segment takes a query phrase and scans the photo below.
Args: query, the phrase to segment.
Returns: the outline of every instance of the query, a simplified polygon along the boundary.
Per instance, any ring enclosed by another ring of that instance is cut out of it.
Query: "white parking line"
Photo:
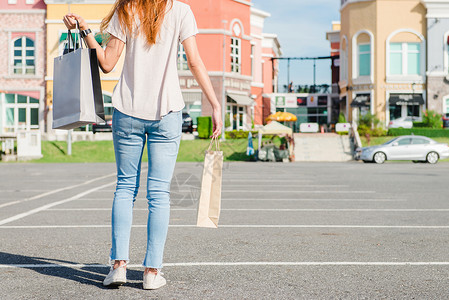
[[[39,207],[20,214],[15,215],[15,216],[0,220],[0,226],[23,218],[58,205],[66,203],[80,198],[105,187],[112,185],[116,183],[116,181],[114,181],[91,189],[84,192],[78,194],[72,197],[45,205]]]
[[[252,262],[199,262],[163,263],[163,267],[182,267],[205,266],[448,266],[449,262],[441,261],[443,262],[416,262],[412,261],[406,262],[287,262],[259,261],[261,262],[254,261]],[[94,268],[110,268],[110,265],[98,264],[0,264],[0,268],[6,269],[7,268],[27,268],[31,269],[48,268],[73,268],[77,269]],[[143,268],[142,264],[128,264],[127,268]]]
[[[288,208],[284,209],[258,208],[253,209],[247,208],[222,208],[221,211],[269,211],[290,212],[288,211],[297,212],[448,212],[449,209],[302,209]],[[53,208],[52,209],[48,209],[45,211],[111,211],[111,208]],[[197,208],[171,208],[171,211],[197,211]],[[134,208],[133,211],[147,211],[147,208]]]
[[[318,228],[329,229],[329,228],[336,229],[338,228],[343,229],[449,229],[449,226],[419,225],[294,225],[279,225],[245,224],[240,225],[236,224],[234,225],[219,225],[219,228],[303,228],[314,229]],[[7,225],[5,226],[0,226],[0,229],[52,229],[75,228],[110,228],[110,225],[25,225],[15,226]],[[197,226],[193,224],[173,224],[168,227],[175,228],[197,228]],[[133,228],[147,228],[147,224],[143,225],[132,225]]]
[[[403,199],[326,199],[304,198],[292,198],[286,199],[288,198],[265,199],[243,198],[222,198],[222,201],[280,201],[314,201],[318,202],[322,201],[327,202],[331,201],[332,202],[373,202],[371,201],[378,202],[404,202],[409,200]],[[77,201],[111,201],[114,199],[111,197],[109,198],[89,198],[77,199]],[[137,198],[136,201],[146,201],[146,198]],[[182,199],[171,198],[172,201],[177,200],[184,200]]]
[[[57,193],[89,184],[112,176],[116,176],[116,173],[113,173],[106,175],[93,179],[86,181],[82,183],[73,185],[66,187],[54,190],[49,191],[29,198],[13,201],[7,203],[1,204],[0,203],[0,208],[1,208],[15,204],[34,200],[38,199]]]

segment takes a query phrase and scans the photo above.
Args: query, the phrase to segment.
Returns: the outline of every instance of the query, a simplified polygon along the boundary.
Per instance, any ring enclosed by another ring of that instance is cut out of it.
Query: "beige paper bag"
[[[197,222],[197,226],[200,227],[217,228],[219,219],[221,204],[222,171],[223,163],[223,152],[219,150],[219,141],[213,137],[209,148],[206,152],[203,171],[201,189],[201,193],[198,206]],[[210,150],[215,139],[216,150],[214,151]]]

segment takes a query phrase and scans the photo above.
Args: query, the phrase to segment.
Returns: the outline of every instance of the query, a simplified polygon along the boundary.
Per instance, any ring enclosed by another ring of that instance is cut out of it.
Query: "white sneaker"
[[[166,280],[165,278],[161,276],[162,272],[158,271],[157,274],[152,273],[150,272],[146,274],[144,272],[143,281],[143,289],[157,289],[165,285],[166,284]]]
[[[115,269],[114,270],[112,265],[109,273],[104,280],[103,283],[104,286],[118,286],[122,285],[126,283],[126,264]]]

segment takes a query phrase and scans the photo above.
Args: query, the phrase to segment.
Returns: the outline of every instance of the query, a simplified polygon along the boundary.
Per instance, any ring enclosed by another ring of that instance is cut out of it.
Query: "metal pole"
[[[288,81],[287,84],[287,91],[289,94],[290,90],[289,92],[290,78],[290,58],[287,59],[288,63],[287,80]]]
[[[314,62],[313,69],[313,79],[314,89],[316,86],[316,59],[314,59],[313,62]]]
[[[67,141],[67,153],[70,157],[72,154],[72,130],[68,130]]]
[[[225,81],[226,61],[226,25],[228,21],[226,20],[222,20],[223,26],[223,59],[222,80],[222,124],[223,122],[221,140],[222,141],[226,140],[225,136],[226,122],[225,123],[226,113],[226,108],[227,110],[226,104],[226,100]]]

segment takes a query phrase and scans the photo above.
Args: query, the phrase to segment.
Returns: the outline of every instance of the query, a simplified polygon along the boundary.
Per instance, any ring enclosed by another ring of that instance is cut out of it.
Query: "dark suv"
[[[189,114],[185,112],[183,112],[182,115],[183,122],[182,125],[182,132],[187,132],[192,133],[193,131],[193,121]]]

